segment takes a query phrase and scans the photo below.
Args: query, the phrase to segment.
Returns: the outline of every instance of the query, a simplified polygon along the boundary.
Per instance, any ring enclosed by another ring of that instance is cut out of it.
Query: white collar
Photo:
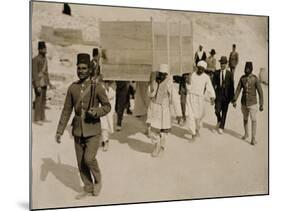
[[[220,71],[223,72],[221,73],[225,74],[227,70],[227,68],[224,69]]]

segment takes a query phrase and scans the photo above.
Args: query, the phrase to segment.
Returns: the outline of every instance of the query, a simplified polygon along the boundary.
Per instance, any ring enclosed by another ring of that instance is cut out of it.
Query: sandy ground
[[[145,127],[143,120],[127,115],[124,120],[124,129],[120,132],[116,132],[111,136],[109,152],[99,151],[98,158],[103,178],[103,187],[101,193],[98,197],[91,197],[81,200],[75,200],[75,197],[81,189],[82,185],[78,172],[73,141],[69,125],[62,138],[62,144],[58,145],[54,140],[54,135],[60,113],[60,108],[54,106],[47,110],[47,118],[52,121],[42,126],[32,125],[33,141],[33,175],[32,191],[33,193],[32,208],[39,208],[96,205],[167,200],[190,199],[210,197],[233,196],[255,194],[266,194],[268,189],[268,88],[263,86],[265,98],[265,108],[263,112],[258,114],[257,146],[252,146],[247,142],[240,139],[243,133],[242,116],[239,105],[235,110],[231,105],[228,114],[226,129],[224,135],[219,135],[214,128],[216,121],[213,106],[206,105],[206,115],[200,139],[193,143],[189,143],[190,135],[181,127],[174,123],[167,145],[165,153],[160,158],[152,158],[150,154],[153,149],[150,140],[144,135]]]

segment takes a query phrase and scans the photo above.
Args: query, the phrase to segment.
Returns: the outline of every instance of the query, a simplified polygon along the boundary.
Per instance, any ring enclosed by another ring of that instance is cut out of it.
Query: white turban
[[[207,63],[206,62],[202,60],[203,61],[199,61],[197,65],[198,68],[199,66],[204,68],[206,71],[207,67]]]
[[[165,73],[169,74],[169,66],[166,64],[160,64],[160,67],[159,72]]]

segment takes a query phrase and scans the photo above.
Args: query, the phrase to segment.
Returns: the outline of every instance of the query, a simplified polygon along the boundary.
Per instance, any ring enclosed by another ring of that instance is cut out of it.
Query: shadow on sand
[[[43,163],[41,166],[40,178],[42,182],[46,180],[49,173],[53,174],[55,177],[57,179],[64,185],[69,188],[77,192],[78,192],[82,191],[82,187],[80,184],[80,180],[79,173],[78,169],[72,166],[65,164],[61,163],[59,157],[57,162],[56,163],[53,159],[49,158],[44,158],[42,159]]]
[[[243,135],[237,132],[227,128],[225,128],[224,131],[224,133],[234,137],[235,138],[239,140],[248,144],[249,144],[251,143],[246,140],[243,140],[242,137]],[[217,130],[216,126],[214,125],[210,125],[212,124],[206,123],[204,122],[203,124],[203,128],[206,128],[213,132]]]
[[[123,125],[123,130],[122,130],[118,132],[117,131],[112,134],[110,138],[118,140],[119,143],[124,144],[128,144],[129,147],[134,150],[138,152],[145,153],[150,153],[153,151],[153,147],[152,143],[148,143],[151,141],[146,137],[148,141],[149,142],[145,142],[131,137],[138,133],[142,133],[143,137],[144,135],[145,128],[145,124],[142,118],[139,118],[127,116],[124,118]],[[132,118],[135,118],[138,120],[136,122],[135,119],[134,119],[134,123],[130,125]]]

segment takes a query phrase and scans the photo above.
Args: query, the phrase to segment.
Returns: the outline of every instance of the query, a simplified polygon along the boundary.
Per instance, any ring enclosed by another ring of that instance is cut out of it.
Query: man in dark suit
[[[48,71],[48,65],[46,56],[47,50],[46,45],[44,41],[39,41],[38,44],[38,55],[32,59],[32,84],[35,91],[34,115],[34,123],[38,125],[42,125],[42,122],[46,122],[47,121],[45,115],[46,99],[47,87],[54,88],[52,84],[50,83]]]
[[[232,72],[226,69],[227,65],[227,57],[223,55],[219,61],[221,66],[220,70],[215,71],[213,79],[213,83],[216,95],[215,104],[215,113],[217,117],[217,121],[218,131],[221,135],[223,132],[224,128],[229,104],[232,100],[234,95],[234,81]]]
[[[111,107],[103,87],[99,84],[90,79],[90,72],[89,68],[90,64],[90,58],[89,54],[78,54],[77,59],[77,73],[79,80],[71,84],[67,91],[66,98],[57,129],[56,136],[56,142],[61,143],[61,137],[65,129],[74,107],[75,115],[72,121],[72,125],[73,129],[72,132],[75,142],[75,148],[77,160],[81,178],[84,184],[84,191],[75,198],[80,199],[90,195],[97,196],[101,189],[101,175],[96,156],[100,143],[101,128],[100,117],[105,115],[110,111]],[[92,180],[91,174],[95,180]]]

